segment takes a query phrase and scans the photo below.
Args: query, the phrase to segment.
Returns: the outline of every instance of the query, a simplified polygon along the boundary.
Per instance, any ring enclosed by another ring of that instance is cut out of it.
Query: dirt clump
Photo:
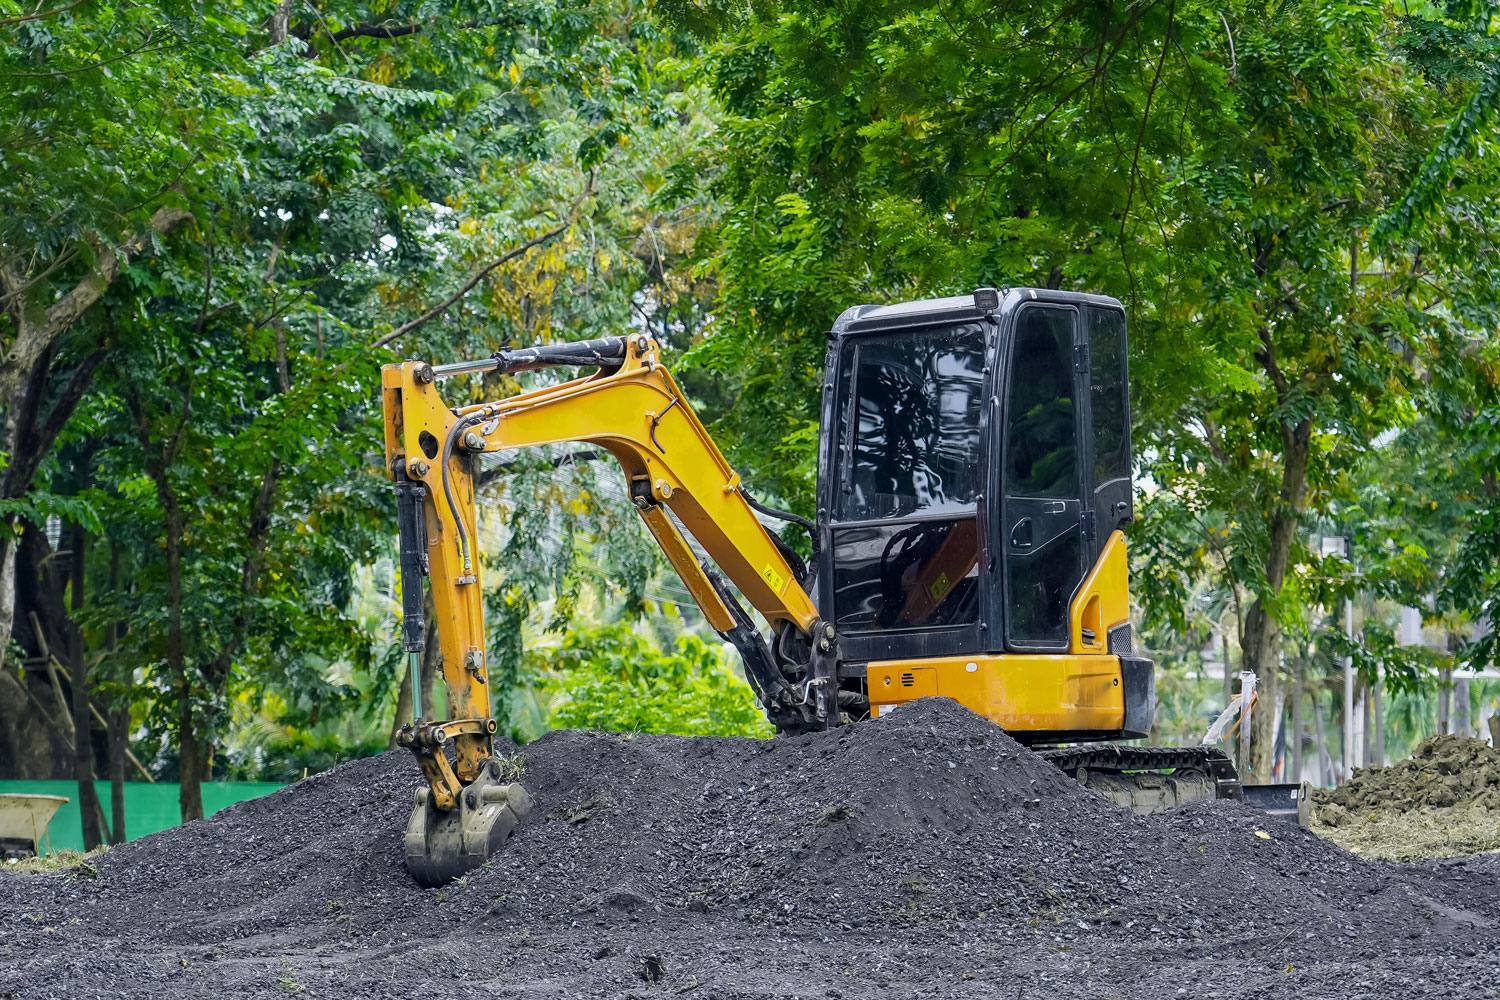
[[[1480,740],[1441,734],[1421,742],[1410,758],[1388,767],[1359,769],[1343,787],[1313,792],[1313,828],[1348,849],[1367,856],[1399,861],[1461,855],[1500,850],[1500,751]]]
[[[1452,984],[1494,982],[1500,954],[1500,897],[1491,868],[1450,865],[1396,866],[1362,860],[1319,838],[1231,803],[1204,804],[1160,817],[1135,817],[1080,786],[989,723],[945,699],[917,701],[884,718],[827,733],[762,740],[555,732],[522,749],[519,763],[536,808],[507,850],[467,877],[437,892],[418,889],[401,868],[400,841],[418,771],[404,753],[355,762],[211,818],[109,851],[84,875],[0,879],[0,996],[113,995],[169,1000],[198,995],[425,996],[985,997],[1157,997],[1484,996]]]

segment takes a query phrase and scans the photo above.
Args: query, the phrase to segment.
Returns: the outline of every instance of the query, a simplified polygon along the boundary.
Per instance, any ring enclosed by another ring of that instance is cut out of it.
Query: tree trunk
[[[388,748],[395,749],[397,745],[397,736],[402,726],[412,721],[411,688],[411,673],[407,665],[407,658],[403,655],[401,659],[402,668],[400,672],[401,679],[394,717],[388,740]]]
[[[14,521],[9,518],[0,518],[0,670],[4,667],[6,653],[9,647],[14,625],[16,589],[16,558],[18,545],[14,530]]]
[[[119,694],[109,714],[109,768],[111,788],[110,844],[122,844],[128,839],[126,825],[125,788],[130,718],[129,695]],[[121,549],[118,542],[111,542],[109,578],[111,592],[117,594],[121,579]],[[117,658],[123,623],[117,620],[110,624],[107,635],[107,648],[112,670],[117,669]]]
[[[1257,675],[1256,704],[1252,719],[1250,761],[1241,762],[1243,770],[1253,781],[1269,782],[1274,761],[1275,715],[1272,710],[1280,690],[1276,656],[1281,637],[1279,625],[1260,602],[1252,603],[1246,618],[1246,641],[1242,652],[1245,669]]]
[[[1227,632],[1222,627],[1220,631],[1221,645],[1221,653],[1224,673],[1223,682],[1224,706],[1227,707],[1233,698],[1233,689],[1232,670]]]
[[[1318,754],[1318,773],[1315,781],[1321,786],[1336,784],[1332,774],[1334,770],[1331,755],[1328,749],[1328,736],[1320,703],[1315,689],[1310,696]]]
[[[1362,707],[1361,720],[1361,765],[1368,768],[1375,764],[1374,743],[1374,687],[1367,681],[1361,681],[1361,703]]]
[[[429,720],[443,719],[447,717],[446,709],[447,691],[444,684],[444,706],[440,709],[435,700],[438,680],[442,675],[443,657],[438,639],[436,610],[431,591],[429,587],[424,602],[424,613],[429,624],[426,645],[422,659],[421,682],[421,705],[423,716]]]
[[[163,467],[158,485],[165,513],[168,580],[168,615],[167,660],[177,694],[179,753],[179,800],[181,819],[184,823],[203,818],[201,785],[204,756],[200,743],[194,710],[195,686],[187,663],[183,622],[183,566],[182,561],[185,523],[183,513]]]
[[[1453,711],[1453,729],[1456,734],[1464,738],[1470,738],[1473,734],[1470,706],[1470,683],[1468,677],[1460,677],[1455,683]]]
[[[143,253],[152,243],[147,234],[128,234],[119,246],[104,241],[94,244],[90,269],[66,292],[49,282],[34,283],[29,271],[15,269],[28,256],[45,271],[46,261],[36,262],[36,255],[23,248],[9,261],[0,257],[0,291],[8,302],[6,307],[16,333],[0,359],[0,407],[5,411],[3,440],[0,444],[12,465],[5,474],[4,499],[14,499],[25,492],[41,458],[50,448],[67,415],[73,410],[103,352],[97,352],[84,368],[82,383],[71,379],[43,425],[52,433],[42,435],[37,447],[25,450],[19,446],[32,418],[21,419],[17,411],[26,396],[34,407],[37,391],[48,375],[48,358],[61,338],[104,294],[133,256]],[[0,519],[4,540],[0,545],[0,666],[14,627],[15,555],[12,518]],[[149,225],[156,235],[165,236],[193,216],[183,209],[163,207],[154,212]],[[24,458],[30,467],[19,466]]]
[[[109,716],[111,804],[110,844],[122,844],[128,839],[126,821],[125,794],[128,731],[130,722],[129,706],[113,709]]]
[[[70,630],[71,664],[71,694],[74,735],[75,779],[77,783],[83,843],[86,850],[93,850],[105,842],[108,831],[103,825],[103,812],[95,784],[92,733],[88,685],[88,670],[82,630],[77,624],[77,613],[82,609],[85,599],[84,586],[87,533],[75,523],[70,533],[72,537],[70,561],[72,626]]]
[[[1309,418],[1292,427],[1283,426],[1283,475],[1276,506],[1271,516],[1265,567],[1266,584],[1271,597],[1280,596],[1299,528],[1306,489],[1306,473],[1313,428]],[[1252,604],[1246,616],[1242,648],[1244,669],[1257,673],[1262,704],[1268,708],[1276,703],[1281,689],[1279,673],[1281,630],[1273,610],[1259,596]],[[1256,781],[1269,782],[1273,764],[1276,713],[1262,710],[1254,719],[1249,772]]]
[[[439,706],[437,701],[438,681],[441,676],[443,661],[442,653],[436,642],[429,638],[422,660],[421,681],[421,701],[423,716],[429,720],[446,718],[446,685],[442,687],[444,706]]]
[[[144,467],[153,484],[162,509],[167,573],[167,625],[165,641],[165,659],[175,696],[179,760],[179,807],[183,824],[203,817],[201,784],[206,757],[200,744],[194,707],[196,686],[188,665],[183,610],[183,560],[185,536],[185,515],[169,473],[187,428],[192,408],[192,387],[189,381],[182,386],[182,403],[174,431],[164,443],[157,444],[152,441],[150,423],[142,399],[127,391],[126,401],[142,450]]]
[[[1371,764],[1378,767],[1383,767],[1387,765],[1386,752],[1383,676],[1378,676],[1373,691],[1374,721],[1373,725],[1374,743],[1374,757]]]
[[[181,821],[185,823],[204,818],[201,783],[205,779],[202,770],[204,758],[199,742],[193,710],[193,693],[190,686],[184,682],[178,689],[179,770],[179,802]]]

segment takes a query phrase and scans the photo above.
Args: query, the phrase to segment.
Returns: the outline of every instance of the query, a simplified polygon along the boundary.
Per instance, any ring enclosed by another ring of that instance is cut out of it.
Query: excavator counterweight
[[[416,694],[422,651],[435,624],[452,721],[426,721],[420,705],[397,739],[416,754],[424,774],[406,836],[407,865],[421,884],[438,885],[478,865],[510,839],[531,809],[527,794],[494,755],[475,499],[475,461],[483,452],[584,441],[620,464],[632,503],[713,629],[741,655],[747,680],[778,731],[796,733],[856,723],[927,695],[949,696],[1029,744],[1057,747],[1147,736],[1155,704],[1153,664],[1134,649],[1124,530],[1133,508],[1125,314],[1114,298],[1040,289],[979,289],[973,295],[846,310],[828,334],[818,462],[817,516],[813,522],[760,504],[746,490],[660,359],[658,344],[645,333],[498,352],[489,358],[438,366],[411,360],[384,368],[385,451],[398,496],[404,630]],[[1058,765],[1128,807],[1242,794],[1231,764],[1217,750],[1118,748],[1113,752],[1052,751]],[[582,375],[495,401],[449,406],[439,389],[451,377],[575,367]],[[806,563],[761,518],[786,520],[811,534],[812,559]],[[424,621],[423,581],[430,584],[436,620]]]

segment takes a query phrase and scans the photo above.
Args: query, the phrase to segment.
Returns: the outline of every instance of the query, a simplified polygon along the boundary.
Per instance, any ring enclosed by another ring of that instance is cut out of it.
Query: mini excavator
[[[981,288],[970,295],[847,309],[827,334],[815,522],[763,505],[752,496],[695,414],[646,333],[502,351],[488,358],[442,365],[410,360],[383,368],[386,455],[398,502],[404,645],[415,676],[427,638],[422,582],[430,581],[451,721],[427,721],[417,709],[397,740],[416,755],[424,774],[403,843],[409,871],[422,885],[437,886],[477,866],[505,845],[531,807],[526,792],[494,755],[474,485],[476,459],[484,452],[583,441],[618,460],[636,510],[712,626],[740,654],[746,678],[771,722],[782,733],[818,731],[878,717],[922,696],[946,696],[993,721],[1088,786],[1141,813],[1199,799],[1244,796],[1231,761],[1216,747],[1154,748],[1113,743],[1149,735],[1155,704],[1153,663],[1136,652],[1130,620],[1125,528],[1133,510],[1125,311],[1115,298],[1053,290]],[[515,373],[548,368],[583,369],[582,376],[486,403],[450,407],[439,394],[443,380],[474,373]],[[811,536],[808,562],[761,520],[785,521]],[[759,628],[741,599],[765,620]]]

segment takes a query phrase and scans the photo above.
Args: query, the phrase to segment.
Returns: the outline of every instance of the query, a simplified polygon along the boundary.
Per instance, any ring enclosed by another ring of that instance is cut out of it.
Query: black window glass
[[[1054,309],[1026,308],[1018,316],[1013,350],[1008,412],[1009,430],[1007,445],[1007,495],[1022,497],[1075,497],[1078,493],[1072,363],[1072,312]]]
[[[1091,410],[1094,435],[1094,476],[1096,485],[1129,476],[1128,426],[1126,411],[1126,387],[1125,322],[1123,314],[1113,310],[1091,309],[1088,330],[1091,371]]]
[[[867,524],[834,531],[834,603],[836,627],[842,631],[887,631],[911,628],[971,624],[978,619],[978,569],[980,548],[977,517],[970,516],[952,520]]]
[[[977,323],[851,342],[843,369],[852,395],[853,426],[841,420],[847,440],[841,443],[846,463],[840,478],[839,518],[846,520],[885,518],[970,506],[979,492],[980,450],[979,416],[982,404],[986,347],[984,331]]]
[[[1069,605],[1079,579],[1080,540],[1078,531],[1074,527],[1040,551],[1030,555],[1015,555],[1008,561],[1011,593],[1009,631],[1012,638],[1029,643],[1066,643]]]

